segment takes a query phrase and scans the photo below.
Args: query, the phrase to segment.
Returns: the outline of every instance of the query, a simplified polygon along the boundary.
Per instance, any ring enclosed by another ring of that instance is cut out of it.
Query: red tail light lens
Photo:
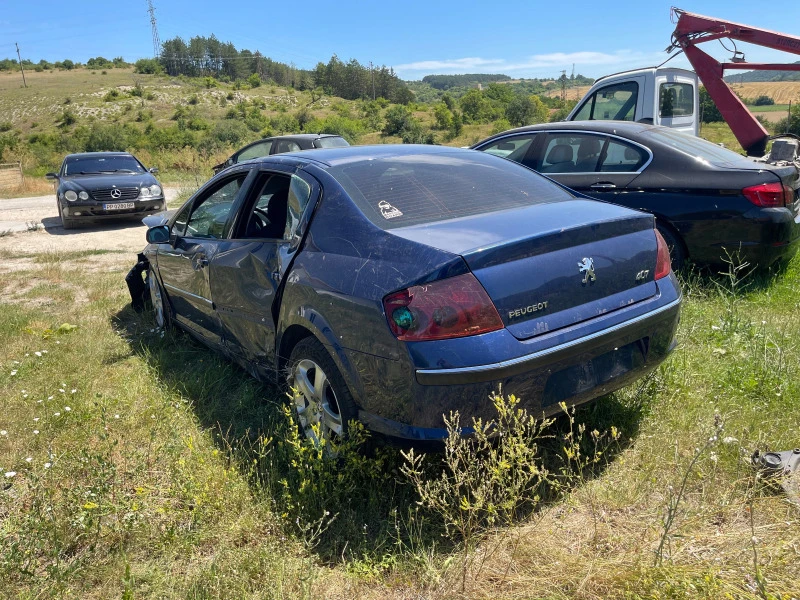
[[[669,275],[671,268],[671,260],[668,247],[664,239],[658,230],[654,230],[657,241],[657,259],[654,279],[658,280]]]
[[[766,183],[745,188],[742,190],[742,194],[753,204],[760,207],[780,207],[792,205],[794,201],[794,190],[790,187],[777,182],[775,183]]]
[[[405,341],[418,341],[437,340],[470,336],[502,329],[504,325],[496,309],[488,295],[473,274],[469,273],[458,276],[408,288],[385,297],[383,303],[386,316],[391,330],[398,339]]]

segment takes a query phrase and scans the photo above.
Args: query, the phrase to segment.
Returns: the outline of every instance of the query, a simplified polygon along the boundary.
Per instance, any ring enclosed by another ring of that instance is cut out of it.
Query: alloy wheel
[[[309,359],[300,359],[293,368],[291,385],[295,388],[294,399],[296,412],[300,427],[307,438],[318,444],[323,440],[331,440],[343,435],[343,422],[336,396],[326,373],[317,363]]]

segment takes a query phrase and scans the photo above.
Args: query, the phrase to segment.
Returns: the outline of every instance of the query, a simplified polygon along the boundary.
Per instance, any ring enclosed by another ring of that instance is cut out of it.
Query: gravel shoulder
[[[51,194],[44,196],[0,200],[0,251],[7,255],[29,255],[38,253],[89,250],[108,250],[135,254],[145,246],[145,227],[139,218],[129,220],[104,223],[87,224],[73,230],[64,230],[57,212],[55,197]],[[179,190],[167,188],[165,192],[168,202],[176,197]],[[129,263],[131,257],[119,253]]]

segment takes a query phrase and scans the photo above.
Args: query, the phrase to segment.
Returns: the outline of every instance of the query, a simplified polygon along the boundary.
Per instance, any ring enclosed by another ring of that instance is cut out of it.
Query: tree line
[[[209,37],[201,36],[192,37],[188,42],[178,37],[163,42],[161,55],[156,64],[170,76],[211,77],[223,81],[249,80],[254,74],[262,81],[270,81],[277,85],[303,90],[321,88],[328,94],[352,100],[384,97],[394,102],[405,103],[413,100],[413,95],[392,69],[382,66],[371,69],[352,59],[345,63],[334,54],[327,64],[319,62],[313,70],[306,70],[270,59],[259,52],[252,52],[246,49],[238,50],[231,42],[221,42],[213,34]],[[153,72],[158,70],[153,60],[144,59],[136,62],[137,70],[144,72]]]

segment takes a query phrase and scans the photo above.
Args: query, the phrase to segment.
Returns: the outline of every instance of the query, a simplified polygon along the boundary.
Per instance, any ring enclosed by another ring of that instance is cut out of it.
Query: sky
[[[670,5],[679,1],[683,10],[800,36],[800,3],[767,4],[768,10],[758,10],[758,2],[733,0],[651,0],[604,2],[473,1],[447,2],[408,0],[389,2],[358,2],[354,0],[287,2],[244,0],[228,2],[197,0],[153,0],[161,40],[215,34],[221,41],[232,42],[237,49],[257,50],[273,59],[308,69],[336,54],[340,59],[393,67],[402,79],[417,80],[428,74],[473,73],[502,73],[515,77],[557,77],[564,70],[594,77],[632,68],[657,65],[669,58],[665,52],[674,26],[670,20]],[[82,62],[94,56],[122,57],[131,62],[154,55],[147,0],[71,0],[0,0],[0,58],[16,58],[15,42],[19,43],[23,59],[56,61],[68,58]],[[794,56],[740,43],[750,62],[794,62]],[[729,56],[717,42],[704,44],[704,49],[721,60]],[[676,57],[669,66],[690,67],[684,57]]]

